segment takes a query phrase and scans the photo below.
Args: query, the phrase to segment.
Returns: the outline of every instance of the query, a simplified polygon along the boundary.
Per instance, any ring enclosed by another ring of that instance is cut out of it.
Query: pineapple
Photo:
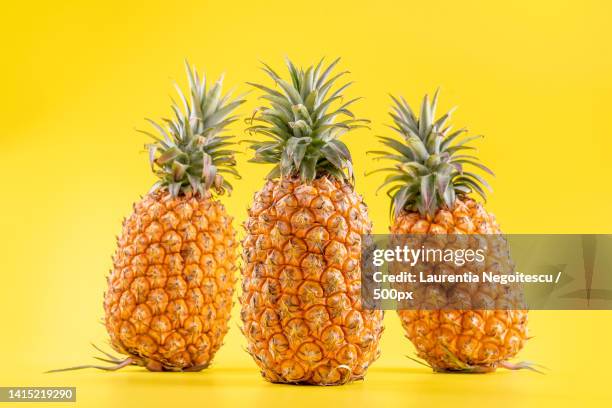
[[[379,159],[395,162],[395,166],[377,170],[390,172],[382,186],[389,186],[387,193],[391,199],[392,234],[427,234],[432,237],[447,233],[450,241],[459,234],[478,234],[493,243],[494,250],[504,256],[507,250],[500,237],[501,231],[493,214],[486,211],[482,204],[469,195],[475,193],[485,200],[485,189],[490,189],[482,176],[470,171],[470,167],[494,174],[475,157],[465,152],[474,149],[468,144],[480,136],[469,136],[457,141],[466,131],[462,129],[453,132],[447,124],[452,111],[435,120],[435,114],[438,97],[437,91],[431,103],[426,95],[418,118],[403,98],[393,98],[393,110],[390,114],[394,122],[392,128],[401,138],[380,137],[382,143],[393,151],[375,151]],[[460,310],[453,308],[452,286],[441,296],[449,302],[434,308],[398,311],[404,330],[417,349],[417,355],[426,361],[436,371],[486,372],[493,371],[498,367],[515,368],[531,368],[524,364],[512,365],[507,360],[515,356],[527,341],[527,313],[522,302],[511,303],[502,310],[480,310],[474,298]],[[490,294],[492,299],[523,299],[519,288],[512,288],[509,293]]]
[[[221,175],[228,174],[237,175],[230,136],[224,135],[225,127],[237,118],[230,113],[245,100],[222,94],[222,78],[207,90],[206,79],[200,80],[198,73],[187,65],[189,84],[189,99],[177,88],[183,104],[183,110],[176,103],[171,107],[176,117],[172,120],[164,119],[166,127],[150,121],[160,134],[146,133],[154,139],[154,143],[147,145],[152,169],[159,179],[148,194],[134,205],[132,214],[124,221],[104,299],[105,325],[113,348],[128,357],[123,360],[108,356],[114,366],[80,366],[114,370],[127,365],[143,366],[152,371],[196,371],[207,367],[220,346],[228,328],[235,280],[237,244],[231,218],[215,196],[231,190],[231,186]]]
[[[268,137],[267,141],[254,141],[251,147],[255,152],[252,162],[274,164],[263,188],[255,194],[245,225],[246,233],[243,243],[243,258],[241,308],[242,330],[248,342],[247,349],[259,367],[264,378],[275,383],[330,385],[342,384],[363,378],[369,365],[378,357],[383,315],[383,311],[370,311],[362,309],[360,294],[361,289],[360,268],[361,236],[371,231],[366,205],[354,190],[351,157],[346,145],[337,138],[355,128],[366,126],[367,120],[355,118],[349,108],[358,98],[342,103],[342,93],[349,84],[333,89],[335,83],[345,72],[331,75],[338,60],[325,67],[322,59],[318,65],[299,70],[287,60],[290,80],[286,81],[265,64],[264,71],[275,81],[276,89],[256,84],[250,84],[263,91],[262,98],[269,104],[256,110],[248,131]]]

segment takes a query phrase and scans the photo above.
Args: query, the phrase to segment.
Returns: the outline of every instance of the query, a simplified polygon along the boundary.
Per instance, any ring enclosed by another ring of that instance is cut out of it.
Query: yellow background
[[[311,64],[323,56],[341,56],[356,83],[349,95],[366,97],[354,111],[373,120],[373,129],[350,133],[346,140],[355,157],[359,191],[365,195],[377,233],[387,231],[387,198],[373,195],[380,178],[361,176],[368,166],[364,150],[374,147],[374,135],[384,132],[390,92],[403,94],[412,104],[441,85],[441,108],[460,105],[453,122],[487,136],[479,145],[482,158],[497,174],[488,208],[496,214],[506,232],[566,233],[571,232],[612,233],[610,175],[612,177],[610,103],[612,87],[609,19],[612,9],[606,1],[331,1],[110,1],[98,4],[75,2],[11,2],[4,5],[0,18],[2,45],[0,120],[0,240],[1,386],[77,385],[79,406],[226,406],[232,403],[259,406],[317,406],[349,403],[354,406],[602,406],[612,402],[610,383],[612,316],[610,312],[531,312],[531,339],[519,358],[537,361],[551,369],[545,376],[529,372],[500,372],[490,375],[437,375],[404,357],[414,353],[393,312],[386,315],[381,358],[372,366],[365,381],[342,387],[324,388],[275,385],[264,382],[244,349],[235,312],[231,330],[211,369],[197,374],[156,374],[133,367],[117,373],[89,371],[44,375],[43,370],[92,361],[90,342],[105,344],[106,334],[100,322],[105,279],[122,218],[153,182],[142,146],[147,140],[133,129],[145,127],[144,117],[167,116],[173,79],[184,85],[183,61],[185,57],[214,77],[225,71],[227,84],[246,90],[245,80],[265,81],[257,63],[261,59],[280,69],[286,54],[300,64]],[[244,219],[246,207],[268,168],[247,164],[243,154],[238,165],[245,178],[235,182],[236,194],[223,200],[238,223]],[[241,112],[246,115],[256,106],[255,93]],[[243,138],[242,123],[234,129]]]

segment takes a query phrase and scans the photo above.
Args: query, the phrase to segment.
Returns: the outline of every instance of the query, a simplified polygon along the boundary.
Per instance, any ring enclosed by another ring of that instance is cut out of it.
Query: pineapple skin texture
[[[435,371],[466,371],[466,365],[476,372],[486,372],[493,371],[509,359],[513,358],[523,347],[528,339],[527,322],[527,310],[448,310],[397,310],[408,339],[414,344],[418,356],[428,362]],[[432,218],[428,219],[417,212],[402,212],[391,227],[391,234],[502,234],[493,214],[487,212],[481,204],[469,198],[458,198],[451,210],[439,209]],[[459,360],[457,361],[449,356],[449,352]]]
[[[237,244],[231,218],[226,212],[224,206],[208,194],[204,197],[189,195],[172,197],[166,192],[158,191],[147,195],[134,205],[133,214],[123,222],[123,228],[113,260],[114,267],[108,279],[108,288],[104,299],[105,323],[113,349],[132,358],[135,363],[154,371],[200,370],[208,366],[219,347],[228,329],[235,279]]]
[[[379,341],[383,328],[383,311],[361,309],[361,272],[360,267],[361,235],[371,232],[371,226],[363,200],[349,185],[322,176],[307,184],[295,179],[270,180],[256,195],[245,226],[247,233],[243,243],[243,258],[244,262],[241,307],[242,330],[248,342],[247,349],[259,367],[264,378],[272,382],[323,385],[337,385],[363,378],[368,367],[380,355]]]

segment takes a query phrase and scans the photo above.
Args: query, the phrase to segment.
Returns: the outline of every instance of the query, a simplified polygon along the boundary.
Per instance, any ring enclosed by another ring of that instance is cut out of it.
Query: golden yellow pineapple
[[[361,234],[370,233],[371,226],[363,200],[353,189],[351,156],[347,148],[337,137],[368,122],[354,117],[348,108],[356,99],[332,108],[346,86],[331,90],[335,82],[343,73],[331,77],[336,61],[325,67],[322,62],[303,71],[287,61],[291,82],[286,82],[267,66],[263,69],[273,80],[278,90],[255,84],[270,105],[257,109],[250,131],[267,136],[270,140],[252,143],[255,154],[252,162],[275,164],[264,187],[256,194],[245,226],[247,234],[243,243],[243,278],[241,304],[242,329],[248,343],[247,349],[259,367],[264,377],[271,382],[328,385],[340,384],[363,378],[369,365],[378,357],[383,315],[382,311],[362,310],[360,268]]]
[[[147,133],[156,141],[148,146],[152,169],[159,179],[150,192],[134,205],[133,213],[124,221],[104,299],[105,325],[113,348],[128,357],[122,360],[109,355],[105,360],[115,366],[81,366],[114,370],[127,365],[139,365],[153,371],[197,371],[208,366],[227,332],[235,281],[237,244],[231,218],[213,193],[222,194],[232,186],[221,176],[226,173],[237,175],[229,136],[223,134],[227,125],[237,118],[230,113],[245,100],[222,94],[222,78],[207,90],[206,81],[187,65],[190,89],[188,98],[179,90],[184,109],[175,104],[171,107],[176,117],[172,120],[165,119],[165,128],[152,121],[159,134]]]
[[[396,163],[391,167],[381,170],[390,172],[382,186],[389,185],[388,194],[391,198],[392,234],[427,234],[432,237],[448,234],[451,242],[456,234],[477,234],[488,242],[491,259],[482,268],[511,268],[504,239],[500,237],[501,231],[493,215],[485,210],[483,205],[469,196],[473,191],[485,198],[484,187],[489,188],[485,180],[479,175],[470,171],[469,166],[493,174],[488,168],[480,163],[478,157],[464,153],[474,148],[467,144],[479,136],[473,136],[458,140],[465,130],[452,131],[446,124],[452,112],[447,113],[436,120],[435,113],[438,97],[437,91],[431,103],[426,95],[418,118],[403,98],[393,98],[394,104],[391,115],[395,123],[392,127],[401,138],[381,137],[382,143],[393,151],[376,151],[380,158]],[[501,285],[491,288],[466,291],[460,285],[436,285],[438,299],[443,299],[442,304],[435,308],[418,308],[398,311],[403,326],[408,337],[416,347],[417,355],[425,360],[435,371],[488,372],[502,366],[508,368],[527,368],[525,364],[513,365],[508,362],[524,345],[527,339],[527,315],[519,288],[514,287],[507,291]],[[484,294],[490,304],[500,304],[505,307],[478,308]],[[461,293],[462,309],[454,309],[453,305]],[[457,268],[450,273],[462,273],[465,269]],[[445,242],[446,238],[439,238],[436,243]]]
[[[144,366],[153,371],[199,370],[208,366],[228,329],[235,279],[237,245],[231,221],[222,204],[207,192],[202,195],[184,191],[175,197],[162,187],[146,196],[135,205],[133,213],[124,223],[104,301],[105,323],[114,349],[127,356],[130,363]]]

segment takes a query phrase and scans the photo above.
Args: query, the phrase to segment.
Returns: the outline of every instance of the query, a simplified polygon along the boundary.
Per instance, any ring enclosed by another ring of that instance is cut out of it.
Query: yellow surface
[[[90,341],[105,345],[106,335],[100,323],[102,294],[121,219],[130,213],[131,204],[153,183],[142,147],[146,140],[133,129],[146,126],[142,118],[167,116],[172,79],[184,84],[182,60],[186,57],[213,76],[226,72],[226,83],[245,90],[244,80],[265,80],[257,61],[264,60],[280,68],[285,54],[302,64],[339,54],[357,82],[350,94],[367,97],[354,110],[373,120],[373,131],[359,131],[346,137],[358,170],[358,190],[365,195],[377,232],[387,230],[387,199],[373,194],[380,177],[362,178],[367,164],[364,151],[373,146],[374,134],[384,132],[389,92],[402,93],[415,104],[423,93],[442,86],[441,108],[460,105],[454,123],[488,136],[480,145],[481,158],[497,172],[489,208],[496,213],[506,232],[612,232],[610,175],[612,177],[610,107],[612,57],[609,51],[611,5],[602,1],[383,1],[216,1],[107,1],[95,6],[71,2],[11,2],[2,6],[0,34],[3,38],[0,166],[1,182],[0,241],[1,385],[77,385],[79,406],[223,406],[232,405],[312,407],[348,403],[354,406],[604,406],[612,402],[609,371],[612,360],[608,341],[612,338],[612,312],[531,312],[532,339],[519,357],[551,368],[545,377],[529,372],[500,372],[490,375],[437,375],[404,357],[415,352],[403,337],[395,313],[387,313],[381,358],[373,365],[365,381],[343,387],[324,388],[272,385],[263,381],[244,349],[235,312],[231,330],[211,369],[197,374],[153,374],[134,368],[117,373],[86,371],[44,376],[43,370],[91,361]],[[244,219],[246,206],[268,169],[247,164],[243,155],[238,163],[245,179],[235,182],[236,194],[224,202],[240,222]],[[253,97],[241,112],[248,114],[257,103]],[[242,136],[242,123],[235,130]]]

